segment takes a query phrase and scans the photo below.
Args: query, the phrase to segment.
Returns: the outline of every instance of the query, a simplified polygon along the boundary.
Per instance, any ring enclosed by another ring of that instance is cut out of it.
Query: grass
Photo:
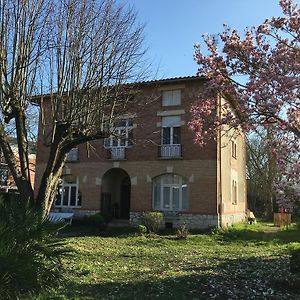
[[[36,297],[36,299],[270,299],[300,299],[300,278],[290,273],[289,268],[289,251],[296,248],[300,248],[300,232],[297,228],[293,227],[288,230],[276,230],[270,225],[261,223],[254,225],[237,225],[226,231],[216,231],[204,234],[192,234],[185,240],[176,240],[175,235],[165,234],[153,237],[138,236],[134,231],[106,231],[100,236],[67,237],[67,241],[74,250],[69,257],[64,260],[66,271],[66,284],[54,290],[46,292]]]

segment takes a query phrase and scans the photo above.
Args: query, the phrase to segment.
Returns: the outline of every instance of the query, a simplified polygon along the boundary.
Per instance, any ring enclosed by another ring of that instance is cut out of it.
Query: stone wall
[[[172,224],[172,228],[177,228],[181,225],[185,223],[187,224],[188,229],[198,229],[218,227],[219,225],[218,216],[216,215],[195,214],[177,213],[169,214],[169,213],[164,215],[164,219],[163,223],[161,227],[164,228],[169,224],[167,223]],[[143,213],[137,212],[130,212],[130,224],[133,226],[141,224],[141,214]]]
[[[235,223],[244,222],[246,217],[245,213],[235,214],[231,214],[221,215],[221,217],[217,215],[197,214],[193,214],[170,212],[172,213],[164,214],[164,220],[162,226],[162,228],[166,227],[166,223],[171,223],[173,228],[177,228],[184,223],[188,224],[187,225],[188,229],[200,229],[207,228],[220,227],[221,221],[223,226],[230,226]],[[141,214],[143,213],[137,212],[130,212],[130,224],[133,226],[141,224]]]
[[[222,226],[230,226],[235,223],[237,223],[244,222],[246,219],[246,214],[244,213],[237,213],[235,214],[222,214],[221,218]]]

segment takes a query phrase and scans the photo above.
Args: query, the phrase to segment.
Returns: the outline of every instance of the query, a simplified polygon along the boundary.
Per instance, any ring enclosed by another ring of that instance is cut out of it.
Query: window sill
[[[182,157],[158,157],[159,160],[181,160],[184,158]]]
[[[126,161],[129,159],[125,158],[107,158],[108,161]]]

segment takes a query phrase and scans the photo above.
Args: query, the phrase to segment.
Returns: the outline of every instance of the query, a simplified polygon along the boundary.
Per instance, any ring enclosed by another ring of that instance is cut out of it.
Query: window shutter
[[[162,106],[168,106],[172,105],[172,98],[173,94],[172,91],[163,91],[162,98]]]
[[[179,90],[174,90],[173,93],[173,101],[172,105],[180,105],[181,103],[181,91]]]
[[[181,104],[181,90],[172,90],[168,91],[163,91],[162,96],[162,106],[166,106],[179,105]]]
[[[162,127],[180,127],[181,119],[181,117],[179,116],[169,116],[167,117],[162,117]]]

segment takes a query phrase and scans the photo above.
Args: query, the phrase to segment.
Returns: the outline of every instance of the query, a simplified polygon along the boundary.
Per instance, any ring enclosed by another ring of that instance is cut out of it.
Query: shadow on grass
[[[102,283],[71,283],[64,288],[65,292],[61,298],[49,298],[45,297],[40,299],[64,299],[63,296],[67,299],[174,299],[265,299],[300,299],[300,278],[291,276],[285,265],[286,261],[282,259],[264,259],[255,257],[244,259],[230,259],[223,261],[216,261],[215,264],[208,265],[204,264],[200,266],[189,265],[182,269],[176,275],[176,272],[162,278],[166,270],[148,275],[146,280],[144,275],[139,274],[142,278],[135,277],[136,282],[110,282],[105,278],[106,282]],[[274,272],[281,272],[280,277],[274,277]]]
[[[68,226],[61,231],[60,234],[61,237],[81,237],[90,236],[111,237],[127,237],[135,235],[138,231],[134,228],[130,227],[110,228],[106,227],[99,230],[96,229],[89,226],[83,225],[75,225],[71,224],[73,225]]]

